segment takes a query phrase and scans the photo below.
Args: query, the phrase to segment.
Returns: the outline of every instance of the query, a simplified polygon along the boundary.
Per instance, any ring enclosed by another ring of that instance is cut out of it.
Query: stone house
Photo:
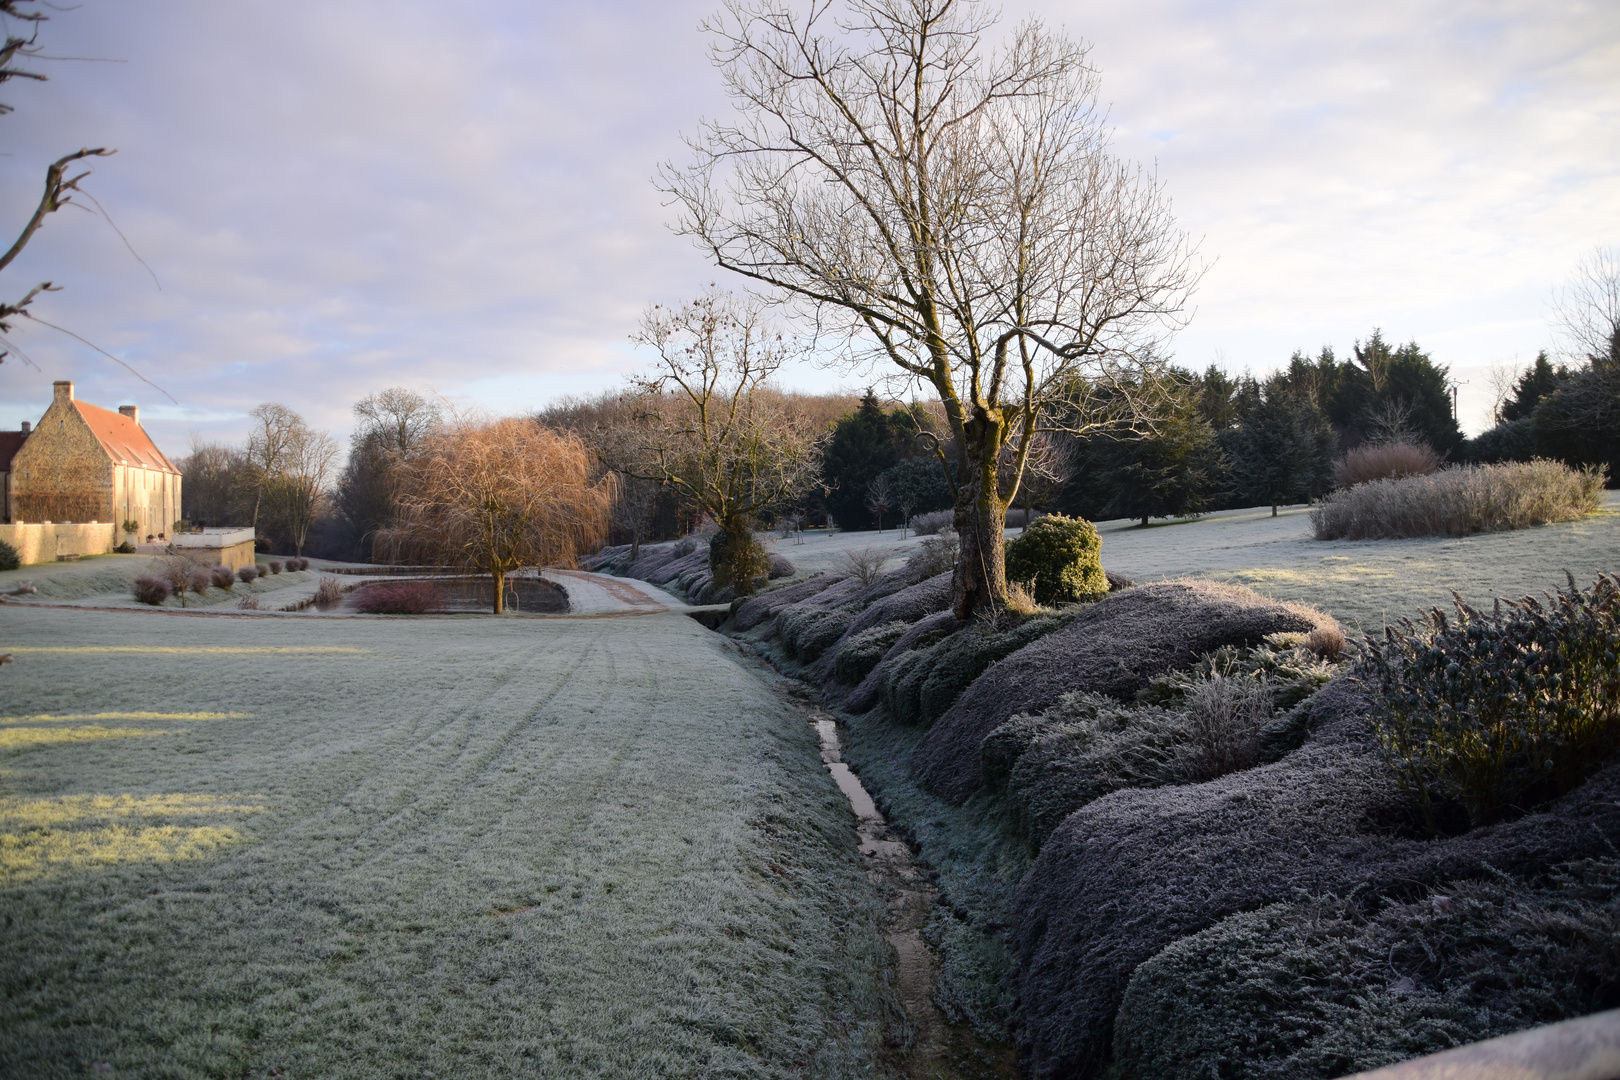
[[[72,381],[55,382],[53,401],[33,430],[20,433],[20,446],[13,451],[9,465],[9,503],[12,522],[136,522],[138,537],[166,538],[181,513],[181,474],[141,428],[137,406],[123,405],[115,412],[75,400]]]
[[[11,461],[31,432],[31,425],[24,420],[19,431],[0,431],[0,523],[9,523],[12,519]]]

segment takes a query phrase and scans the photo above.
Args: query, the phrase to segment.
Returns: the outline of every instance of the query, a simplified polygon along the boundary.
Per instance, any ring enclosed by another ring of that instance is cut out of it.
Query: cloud
[[[187,430],[236,439],[253,404],[278,399],[341,434],[353,399],[390,384],[439,389],[508,412],[614,384],[638,362],[625,342],[643,305],[687,296],[716,275],[666,224],[671,216],[648,181],[659,160],[685,158],[679,135],[729,108],[696,26],[713,2],[581,5],[363,0],[302,10],[190,0],[88,1],[45,24],[50,54],[119,58],[123,63],[54,63],[44,86],[7,85],[7,157],[0,157],[0,221],[20,221],[36,196],[44,162],[82,144],[117,146],[87,185],[163,282],[161,293],[107,225],[87,214],[58,213],[5,276],[6,290],[47,277],[65,286],[40,312],[115,352],[181,399],[175,408],[72,341],[29,327],[21,341],[44,370],[0,364],[0,425],[38,417],[53,378],[75,377],[85,398],[105,404],[140,401],[162,446],[180,453]],[[1417,339],[1460,375],[1547,345],[1544,298],[1584,251],[1620,232],[1620,10],[1603,4],[1381,3],[1346,6],[1159,0],[1120,6],[1051,0],[1033,10],[1094,43],[1119,152],[1152,163],[1213,265],[1198,298],[1198,317],[1177,343],[1181,362],[1269,369],[1296,348],[1346,347],[1378,325],[1394,340]],[[806,371],[800,384],[830,386],[833,375]]]

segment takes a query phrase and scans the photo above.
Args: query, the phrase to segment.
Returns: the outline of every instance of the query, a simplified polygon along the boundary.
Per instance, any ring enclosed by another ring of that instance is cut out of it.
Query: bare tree
[[[878,531],[881,536],[883,515],[893,506],[894,497],[887,476],[880,474],[868,485],[865,502],[866,507],[876,515],[878,524]]]
[[[1612,247],[1597,247],[1577,265],[1575,278],[1556,295],[1557,324],[1571,359],[1599,364],[1610,363],[1620,365],[1620,251]]]
[[[1487,370],[1486,385],[1491,397],[1491,422],[1493,426],[1503,421],[1503,411],[1507,402],[1513,398],[1521,373],[1514,363],[1492,363]]]
[[[331,435],[300,424],[292,431],[280,473],[274,480],[274,489],[280,518],[295,549],[295,554],[300,555],[310,529],[327,495],[327,484],[339,451],[339,444]]]
[[[254,499],[251,521],[252,527],[257,528],[266,493],[279,478],[287,463],[289,451],[300,430],[306,427],[302,418],[287,407],[276,403],[262,403],[249,413],[255,423],[248,440],[246,455],[254,476]]]
[[[366,396],[352,407],[357,422],[351,436],[349,456],[337,485],[336,496],[340,512],[348,524],[355,547],[376,557],[373,541],[380,531],[392,526],[396,520],[402,466],[418,454],[442,419],[441,406],[413,391],[396,387]]]
[[[38,203],[9,248],[0,254],[0,271],[4,271],[19,255],[43,224],[47,216],[70,204],[82,181],[91,174],[91,170],[72,172],[75,163],[88,158],[109,156],[116,151],[103,148],[82,148],[58,159],[47,167],[43,193]],[[0,45],[0,85],[15,78],[44,82],[45,74],[17,66],[40,53],[37,37],[39,25],[49,17],[31,7],[38,0],[0,0],[0,22],[5,26],[5,39]],[[42,293],[58,289],[49,280],[35,285],[14,302],[0,301],[0,336],[10,332],[12,318],[28,315],[27,308]],[[16,349],[0,338],[0,360]],[[14,22],[27,29],[27,37],[13,30]],[[11,112],[11,106],[0,104],[0,115]]]
[[[572,565],[577,553],[605,533],[613,492],[612,478],[592,479],[591,456],[575,436],[555,433],[529,420],[511,418],[487,422],[463,417],[447,422],[429,434],[425,449],[405,467],[400,518],[392,537],[401,552],[428,563],[463,567],[492,578],[494,613],[503,613],[506,575],[525,566]]]
[[[765,323],[759,306],[720,291],[712,291],[678,308],[650,307],[633,341],[655,350],[659,360],[650,374],[632,379],[640,413],[617,470],[671,487],[714,520],[722,532],[710,542],[716,587],[730,586],[741,595],[768,573],[768,559],[752,532],[759,513],[791,504],[817,481],[825,432],[766,385],[789,355],[789,345]]]
[[[730,0],[725,13],[704,25],[739,117],[703,127],[689,167],[664,166],[659,183],[681,209],[680,225],[720,266],[773,287],[845,341],[852,361],[889,364],[899,378],[928,384],[942,403],[957,458],[956,522],[962,545],[953,583],[958,615],[1006,601],[1002,535],[1005,507],[1016,494],[1035,432],[1047,426],[1082,432],[1104,425],[1148,426],[1161,340],[1181,324],[1200,270],[1156,177],[1113,157],[1087,49],[1031,21],[1018,27],[998,50],[989,43],[995,15],[976,0],[847,0],[839,7],[816,0],[800,11],[783,0]],[[1013,467],[1002,476],[1002,450],[1011,447]],[[1096,402],[1110,402],[1118,413],[1098,415]]]

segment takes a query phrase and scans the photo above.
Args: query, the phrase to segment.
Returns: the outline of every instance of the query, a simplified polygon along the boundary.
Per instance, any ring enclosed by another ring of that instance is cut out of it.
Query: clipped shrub
[[[132,554],[136,552],[136,547],[127,540],[121,542],[113,548],[113,553],[126,554]]]
[[[925,649],[960,629],[963,625],[950,610],[943,610],[915,621],[890,648],[883,659],[842,703],[843,709],[852,714],[865,713],[879,704],[885,687],[891,684],[890,673],[918,649]]]
[[[1175,1076],[1239,1076],[1253,1080],[1321,1080],[1620,1006],[1620,859],[1600,858],[1565,864],[1539,888],[1508,878],[1452,882],[1408,902],[1387,904],[1370,912],[1362,905],[1328,896],[1241,913],[1172,944],[1137,968],[1131,978],[1114,1025],[1115,1075],[1133,1080]]]
[[[776,621],[778,637],[789,656],[805,662],[814,660],[841,637],[858,616],[860,609],[854,605],[831,607],[801,605],[786,609],[778,615]]]
[[[796,571],[794,564],[784,556],[773,552],[769,556],[769,580],[778,580],[782,578],[791,577]]]
[[[840,576],[822,574],[792,585],[769,591],[746,600],[735,612],[735,625],[738,630],[748,630],[773,618],[784,609],[824,591],[843,580]]]
[[[163,604],[171,595],[171,588],[167,581],[155,575],[143,575],[136,578],[132,587],[133,596],[139,602],[155,606]]]
[[[903,635],[911,624],[905,621],[897,620],[869,628],[846,639],[840,648],[833,666],[833,676],[840,682],[848,686],[857,685],[875,668],[889,648]]]
[[[424,581],[377,582],[365,586],[353,593],[352,602],[354,609],[367,614],[423,614],[433,611],[444,602],[439,590],[433,583]]]
[[[1540,459],[1528,462],[1454,466],[1429,475],[1369,481],[1333,493],[1310,512],[1313,531],[1318,540],[1370,540],[1444,535],[1459,536],[1576,520],[1597,509],[1605,483],[1602,469],[1574,469],[1558,462]]]
[[[1017,538],[1008,543],[1006,551],[1006,580],[1024,584],[1038,604],[1051,605],[1097,598],[1109,592],[1109,585],[1100,563],[1100,538],[1091,522],[1059,515],[1049,515],[1036,520]]]
[[[212,567],[209,572],[212,584],[218,588],[227,590],[231,589],[236,579],[236,575],[230,567],[221,565]]]
[[[283,572],[284,566],[283,562],[279,560],[270,560],[267,564],[271,573],[279,575]]]
[[[8,542],[0,540],[0,571],[13,570],[20,568],[20,557],[15,547]]]
[[[193,593],[200,594],[205,593],[214,580],[212,573],[207,569],[200,566],[192,565],[184,570],[184,577],[187,589]]]
[[[1361,445],[1351,449],[1334,467],[1334,481],[1336,486],[1342,488],[1374,480],[1433,474],[1441,465],[1440,457],[1426,444],[1398,441],[1394,442]]]
[[[914,533],[921,536],[935,535],[944,532],[954,531],[954,510],[941,510],[915,515],[910,519],[909,526]]]
[[[250,584],[256,580],[259,575],[259,571],[257,567],[253,565],[247,565],[237,569],[237,577],[244,583]]]
[[[992,664],[1064,625],[1065,619],[1048,615],[1024,620],[1000,629],[985,621],[973,622],[928,648],[912,650],[886,671],[878,694],[893,719],[906,724],[932,724],[982,672]]]
[[[1275,633],[1306,633],[1335,623],[1330,617],[1309,608],[1267,599],[1246,588],[1199,581],[1159,582],[1116,592],[1069,615],[1061,629],[1018,650],[985,670],[916,746],[912,762],[923,785],[952,803],[964,801],[980,784],[979,747],[985,736],[1014,714],[1043,712],[1071,691],[1091,691],[1130,701],[1160,675],[1194,668],[1200,657],[1225,647],[1252,648]]]
[[[1420,626],[1408,620],[1387,629],[1383,643],[1369,639],[1359,671],[1383,708],[1373,717],[1380,746],[1403,786],[1417,797],[1430,832],[1437,831],[1436,802],[1453,799],[1465,808],[1472,825],[1488,823],[1573,790],[1620,748],[1620,578],[1600,574],[1589,592],[1582,593],[1572,580],[1545,604],[1530,596],[1488,617],[1457,598],[1455,619],[1433,608]]]

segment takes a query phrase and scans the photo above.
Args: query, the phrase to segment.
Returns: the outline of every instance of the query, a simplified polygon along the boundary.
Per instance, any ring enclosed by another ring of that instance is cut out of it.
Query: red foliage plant
[[[368,614],[424,614],[439,608],[443,603],[443,597],[436,586],[427,581],[402,581],[398,582],[385,582],[364,586],[353,595],[352,602],[357,611]]]

